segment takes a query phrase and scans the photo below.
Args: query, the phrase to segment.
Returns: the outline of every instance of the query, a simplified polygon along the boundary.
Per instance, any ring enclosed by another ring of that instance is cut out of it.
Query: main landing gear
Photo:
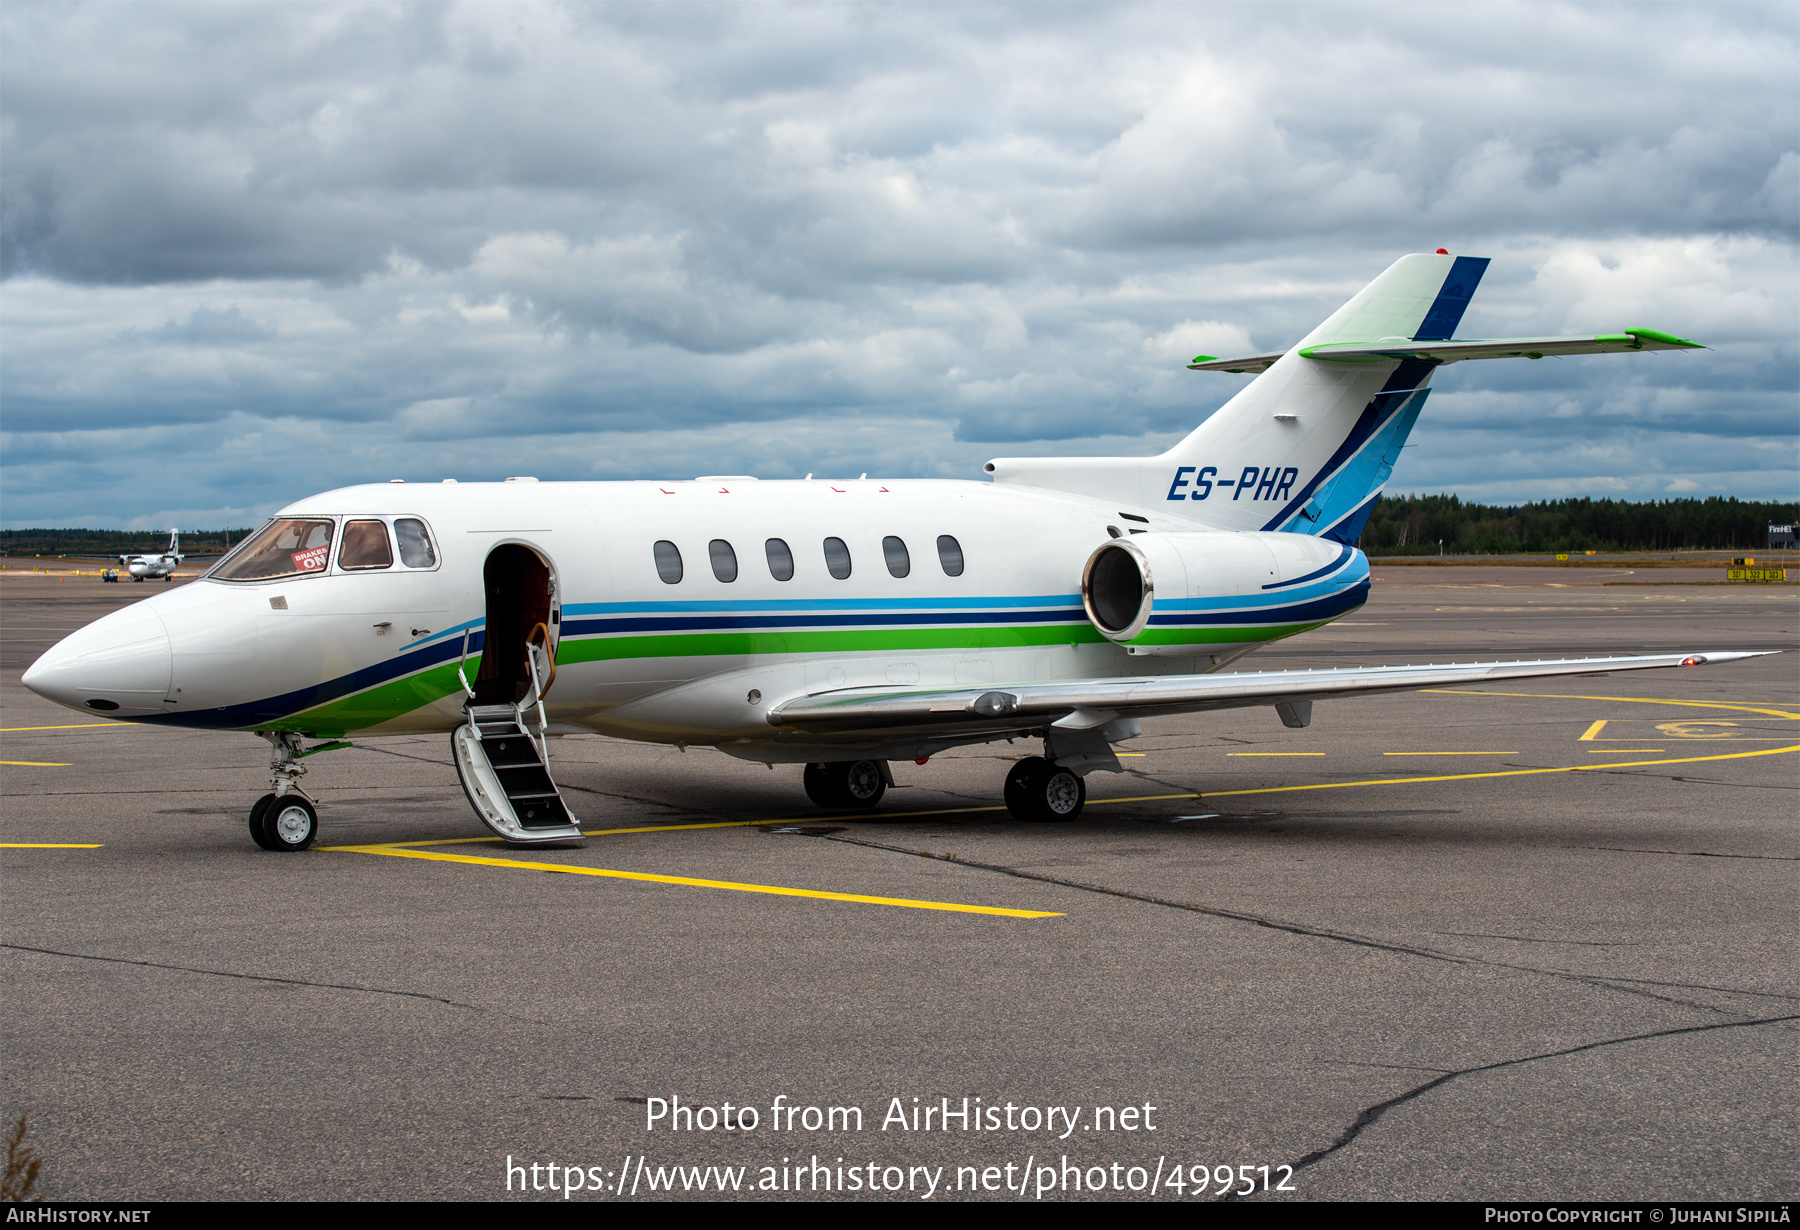
[[[1069,822],[1079,817],[1085,802],[1085,783],[1081,776],[1042,757],[1030,756],[1015,763],[1005,779],[1004,798],[1008,811],[1018,820],[1034,822]]]
[[[834,809],[866,809],[875,807],[884,795],[888,784],[885,764],[872,760],[807,764],[802,781],[808,796],[817,806]]]
[[[346,741],[334,741],[303,749],[301,736],[294,732],[260,732],[271,745],[270,780],[272,791],[257,801],[249,813],[249,833],[260,849],[275,852],[300,852],[313,845],[318,835],[317,805],[300,790],[298,782],[308,769],[298,761],[319,752],[352,746]]]
[[[1049,823],[1074,821],[1081,813],[1085,803],[1085,781],[1080,774],[1041,756],[1029,756],[1015,763],[1005,778],[1004,801],[1013,818],[1023,821]],[[842,810],[874,808],[882,799],[889,782],[885,763],[873,760],[807,764],[802,778],[809,798],[821,808]]]

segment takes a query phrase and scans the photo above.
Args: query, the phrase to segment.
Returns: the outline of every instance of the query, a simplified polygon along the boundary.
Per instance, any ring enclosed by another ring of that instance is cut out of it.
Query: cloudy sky
[[[1283,5],[90,4],[8,1],[0,24],[0,524],[241,526],[306,493],[363,480],[667,477],[722,473],[977,477],[988,456],[1159,452],[1223,402],[1246,378],[1184,371],[1187,357],[1286,347],[1401,253],[1436,249],[1495,258],[1460,334],[1498,336],[1657,327],[1711,344],[1708,352],[1474,364],[1447,368],[1390,487],[1501,501],[1569,495],[1794,497],[1800,486],[1800,8],[1792,4]]]

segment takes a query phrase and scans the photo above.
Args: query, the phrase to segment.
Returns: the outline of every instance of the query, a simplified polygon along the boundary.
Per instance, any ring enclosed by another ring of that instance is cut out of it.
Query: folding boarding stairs
[[[459,662],[458,672],[467,696],[464,707],[469,720],[453,733],[453,756],[463,789],[475,811],[490,830],[510,843],[537,843],[582,837],[579,825],[568,810],[548,770],[546,719],[542,699],[556,675],[545,626],[539,623],[526,643],[530,685],[526,697],[514,704],[479,705]],[[529,711],[535,710],[536,734],[527,725]],[[468,638],[465,633],[463,656],[466,663]]]

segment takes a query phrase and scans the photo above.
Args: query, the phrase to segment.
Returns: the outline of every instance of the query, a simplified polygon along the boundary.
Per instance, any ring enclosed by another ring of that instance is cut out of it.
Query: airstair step
[[[536,767],[542,764],[538,751],[533,741],[522,735],[502,739],[482,739],[482,745],[491,765],[497,770],[519,767]]]
[[[457,770],[477,815],[501,836],[519,840],[556,840],[579,835],[578,823],[572,816],[547,768],[545,751],[530,731],[517,705],[468,706],[469,724],[455,738],[461,741]],[[543,835],[527,837],[522,830],[532,830]],[[465,773],[462,756],[471,760]]]

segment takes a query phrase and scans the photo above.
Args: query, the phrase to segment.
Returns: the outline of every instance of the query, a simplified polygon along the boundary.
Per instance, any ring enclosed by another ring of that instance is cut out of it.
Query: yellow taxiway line
[[[424,860],[591,876],[743,892],[918,909],[1030,919],[1063,916],[1057,912],[1034,911],[946,902],[842,893],[758,884],[625,871],[565,864],[442,853],[380,845],[329,847],[334,850]]]
[[[1508,697],[1519,698],[1579,700],[1670,705],[1734,710],[1793,720],[1800,720],[1800,713],[1737,703],[1711,702],[1651,698],[1557,694],[1538,694],[1480,691],[1464,689],[1420,689],[1421,693]]]
[[[126,721],[83,724],[0,728],[0,732],[10,732],[79,729],[110,727],[136,726],[142,723]]]
[[[0,760],[0,765],[31,767],[72,767],[70,763],[52,762],[31,762]]]

